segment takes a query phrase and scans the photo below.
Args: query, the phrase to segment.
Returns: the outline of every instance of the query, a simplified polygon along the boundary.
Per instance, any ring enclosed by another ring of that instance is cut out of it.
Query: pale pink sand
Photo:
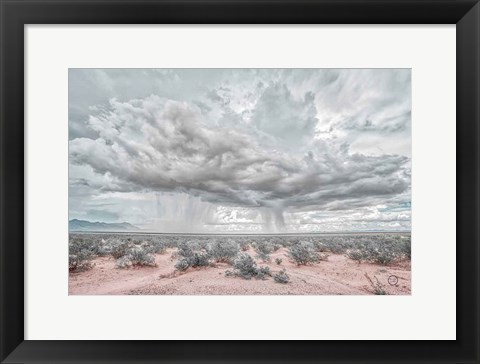
[[[233,268],[226,264],[218,264],[214,267],[200,268],[190,268],[184,272],[174,274],[174,266],[176,259],[172,257],[173,249],[162,255],[156,255],[157,267],[149,267],[122,269],[115,269],[115,260],[111,257],[99,257],[94,260],[95,266],[89,271],[69,274],[69,295],[123,295],[128,294],[151,295],[341,295],[370,295],[374,293],[365,276],[366,272],[374,282],[374,275],[383,285],[388,295],[409,295],[411,291],[411,275],[410,262],[404,262],[391,266],[386,266],[364,263],[359,264],[341,255],[330,254],[327,261],[307,266],[298,266],[288,260],[285,249],[281,249],[271,255],[271,263],[264,263],[257,260],[257,265],[268,265],[273,274],[285,268],[291,280],[286,284],[277,284],[271,276],[266,280],[247,280],[237,277],[226,277],[224,271]],[[387,280],[390,275],[398,276],[397,286],[390,285]],[[278,266],[274,260],[278,257],[284,261]],[[255,252],[251,249],[246,252],[255,258]]]

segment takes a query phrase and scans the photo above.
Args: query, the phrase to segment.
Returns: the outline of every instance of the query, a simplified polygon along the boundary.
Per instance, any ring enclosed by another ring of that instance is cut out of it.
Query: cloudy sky
[[[164,232],[306,232],[411,230],[411,73],[408,69],[69,69],[69,217],[91,221],[118,222],[126,221],[146,230]]]

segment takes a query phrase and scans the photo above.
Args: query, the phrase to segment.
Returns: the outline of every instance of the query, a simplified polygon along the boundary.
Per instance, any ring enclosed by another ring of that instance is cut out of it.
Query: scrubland
[[[117,294],[160,295],[288,295],[408,295],[411,291],[411,241],[409,233],[320,234],[300,235],[192,235],[89,233],[71,233],[69,241],[69,295]]]

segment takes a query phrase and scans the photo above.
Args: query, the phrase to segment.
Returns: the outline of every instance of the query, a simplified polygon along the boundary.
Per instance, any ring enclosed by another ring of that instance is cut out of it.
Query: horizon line
[[[225,232],[214,233],[206,232],[167,232],[145,231],[109,231],[79,230],[69,230],[69,233],[90,233],[94,234],[96,233],[105,234],[109,233],[128,234],[159,235],[229,235],[310,235],[333,234],[359,234],[388,233],[411,233],[411,230],[377,230],[355,231],[336,231],[314,232],[289,232],[285,233],[279,232],[264,233],[240,232],[233,233]]]

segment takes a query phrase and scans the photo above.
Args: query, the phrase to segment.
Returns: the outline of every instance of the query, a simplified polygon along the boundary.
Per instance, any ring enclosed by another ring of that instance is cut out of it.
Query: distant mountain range
[[[110,231],[114,232],[123,231],[133,231],[140,230],[139,228],[127,222],[117,223],[93,222],[82,220],[74,219],[69,221],[69,231]]]

